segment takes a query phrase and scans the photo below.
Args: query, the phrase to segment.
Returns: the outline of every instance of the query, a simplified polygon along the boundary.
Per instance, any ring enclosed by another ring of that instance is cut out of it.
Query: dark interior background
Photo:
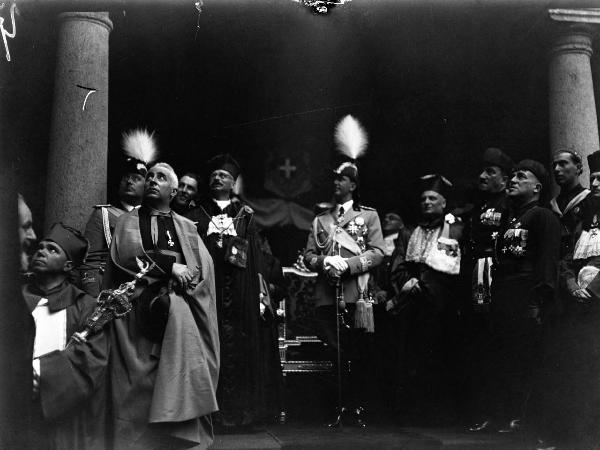
[[[333,145],[333,127],[344,114],[354,114],[369,132],[370,142],[367,155],[360,161],[362,201],[380,211],[397,210],[410,222],[415,220],[414,179],[425,173],[442,172],[462,191],[476,176],[481,153],[486,146],[500,146],[515,159],[531,157],[548,162],[547,56],[553,29],[546,10],[566,2],[457,2],[358,0],[335,8],[326,16],[318,16],[291,0],[205,1],[199,22],[193,3],[150,3],[110,12],[114,25],[110,38],[109,155],[109,193],[117,183],[121,132],[140,125],[156,132],[162,159],[172,163],[178,171],[199,170],[210,156],[227,150],[243,165],[245,194],[250,197],[274,197],[263,187],[269,164],[278,164],[288,157],[307,166],[312,188],[292,199],[307,207],[330,198],[330,170],[339,159]],[[56,33],[55,14],[39,5],[17,17],[17,38],[9,40],[12,62],[0,61],[1,149],[14,169],[40,229],[43,221],[46,163],[52,99]],[[266,230],[276,253],[288,263],[303,245],[305,232],[288,228]],[[599,57],[591,57],[594,76],[600,73]]]

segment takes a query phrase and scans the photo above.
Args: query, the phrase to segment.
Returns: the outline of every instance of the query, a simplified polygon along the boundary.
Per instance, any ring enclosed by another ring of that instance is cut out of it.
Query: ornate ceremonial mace
[[[84,343],[90,335],[94,334],[102,330],[103,327],[112,320],[123,317],[131,311],[132,305],[130,298],[134,291],[138,283],[148,272],[154,268],[155,264],[143,261],[136,257],[136,261],[140,270],[135,276],[133,280],[122,284],[116,289],[109,289],[101,291],[97,300],[97,306],[87,320],[83,331],[73,333],[66,347],[76,342]]]

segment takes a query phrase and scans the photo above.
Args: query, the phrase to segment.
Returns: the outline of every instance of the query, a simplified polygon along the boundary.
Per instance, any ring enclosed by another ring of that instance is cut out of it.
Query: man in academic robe
[[[89,337],[84,341],[69,341],[72,335],[83,330],[88,318],[94,310],[96,301],[68,281],[69,272],[83,262],[87,249],[87,240],[77,231],[60,223],[54,225],[40,243],[31,261],[31,269],[34,275],[33,281],[23,287],[23,295],[34,319],[36,328],[33,357],[33,389],[34,407],[31,448],[48,449],[104,449],[105,375],[107,368],[109,344],[106,334],[102,331]]]
[[[374,329],[372,293],[369,289],[369,278],[372,271],[383,261],[385,245],[377,210],[359,204],[357,196],[359,183],[358,168],[353,162],[345,162],[335,169],[333,183],[336,206],[318,215],[313,221],[304,254],[304,261],[308,269],[318,273],[315,289],[316,306],[315,325],[320,338],[333,350],[340,351],[342,362],[351,361],[351,371],[349,375],[345,365],[341,369],[343,374],[342,381],[343,398],[337,418],[328,426],[337,427],[347,420],[360,427],[367,426],[364,415],[369,385],[369,368],[373,366],[371,344]],[[339,343],[336,335],[338,325],[341,329]],[[338,317],[338,311],[342,312],[343,318]]]
[[[113,447],[137,449],[207,447],[212,443],[212,424],[209,415],[217,410],[216,391],[219,368],[219,345],[217,329],[213,263],[192,222],[171,211],[169,205],[177,189],[177,176],[167,163],[156,163],[147,173],[142,206],[122,215],[117,222],[111,246],[111,261],[104,282],[115,289],[122,281],[130,281],[139,270],[138,259],[154,264],[153,268],[144,278],[148,284],[137,289],[132,296],[133,310],[125,317],[114,322],[111,331],[111,434]]]
[[[274,416],[278,411],[281,374],[275,318],[267,296],[261,297],[260,277],[266,274],[253,209],[239,201],[232,201],[233,190],[240,171],[239,165],[231,155],[216,155],[207,164],[209,196],[201,201],[188,217],[197,224],[198,233],[206,244],[215,264],[219,334],[221,345],[221,370],[217,395],[220,410],[216,417],[217,423],[226,431],[238,427],[253,426],[264,420]]]
[[[137,130],[123,134],[123,146],[125,153],[120,167],[122,168],[118,191],[118,201],[113,204],[96,205],[85,226],[84,235],[90,243],[89,253],[84,265],[79,268],[81,288],[94,297],[98,297],[102,284],[102,279],[109,257],[109,251],[113,234],[118,217],[125,212],[129,212],[141,204],[147,170],[147,164],[154,158],[156,153],[154,141],[151,135],[142,130]]]
[[[540,361],[541,353],[540,343],[542,319],[554,306],[556,296],[561,238],[559,221],[551,211],[538,205],[543,190],[549,187],[547,172],[541,163],[526,158],[515,166],[507,191],[512,207],[508,222],[498,235],[492,279],[490,314],[490,320],[492,337],[486,352],[487,357],[480,410],[485,412],[484,420],[472,427],[471,431],[495,430],[506,433],[519,431],[533,386],[533,374]]]
[[[404,332],[405,349],[401,363],[401,383],[407,396],[401,406],[406,409],[415,408],[415,413],[434,414],[441,416],[440,408],[455,406],[445,403],[452,400],[457,381],[454,366],[456,354],[456,333],[458,314],[458,301],[456,294],[460,273],[463,224],[451,214],[446,214],[451,185],[450,181],[438,174],[422,176],[420,189],[421,221],[406,241],[398,243],[398,250],[394,253],[390,271],[392,289],[389,295],[388,309],[398,314],[400,322],[399,328]]]

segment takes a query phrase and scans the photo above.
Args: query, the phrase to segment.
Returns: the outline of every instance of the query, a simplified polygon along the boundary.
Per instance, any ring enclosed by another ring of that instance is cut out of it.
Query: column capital
[[[58,22],[77,21],[86,21],[91,22],[104,27],[110,32],[111,32],[113,28],[113,24],[109,17],[108,12],[67,12],[58,14]]]

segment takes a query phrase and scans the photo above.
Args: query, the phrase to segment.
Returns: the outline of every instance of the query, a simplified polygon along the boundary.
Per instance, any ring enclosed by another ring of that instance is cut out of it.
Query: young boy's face
[[[36,273],[59,273],[68,271],[67,264],[69,261],[67,256],[63,249],[59,245],[52,241],[48,240],[43,240],[38,244],[38,248],[34,254],[31,261],[31,270]]]

